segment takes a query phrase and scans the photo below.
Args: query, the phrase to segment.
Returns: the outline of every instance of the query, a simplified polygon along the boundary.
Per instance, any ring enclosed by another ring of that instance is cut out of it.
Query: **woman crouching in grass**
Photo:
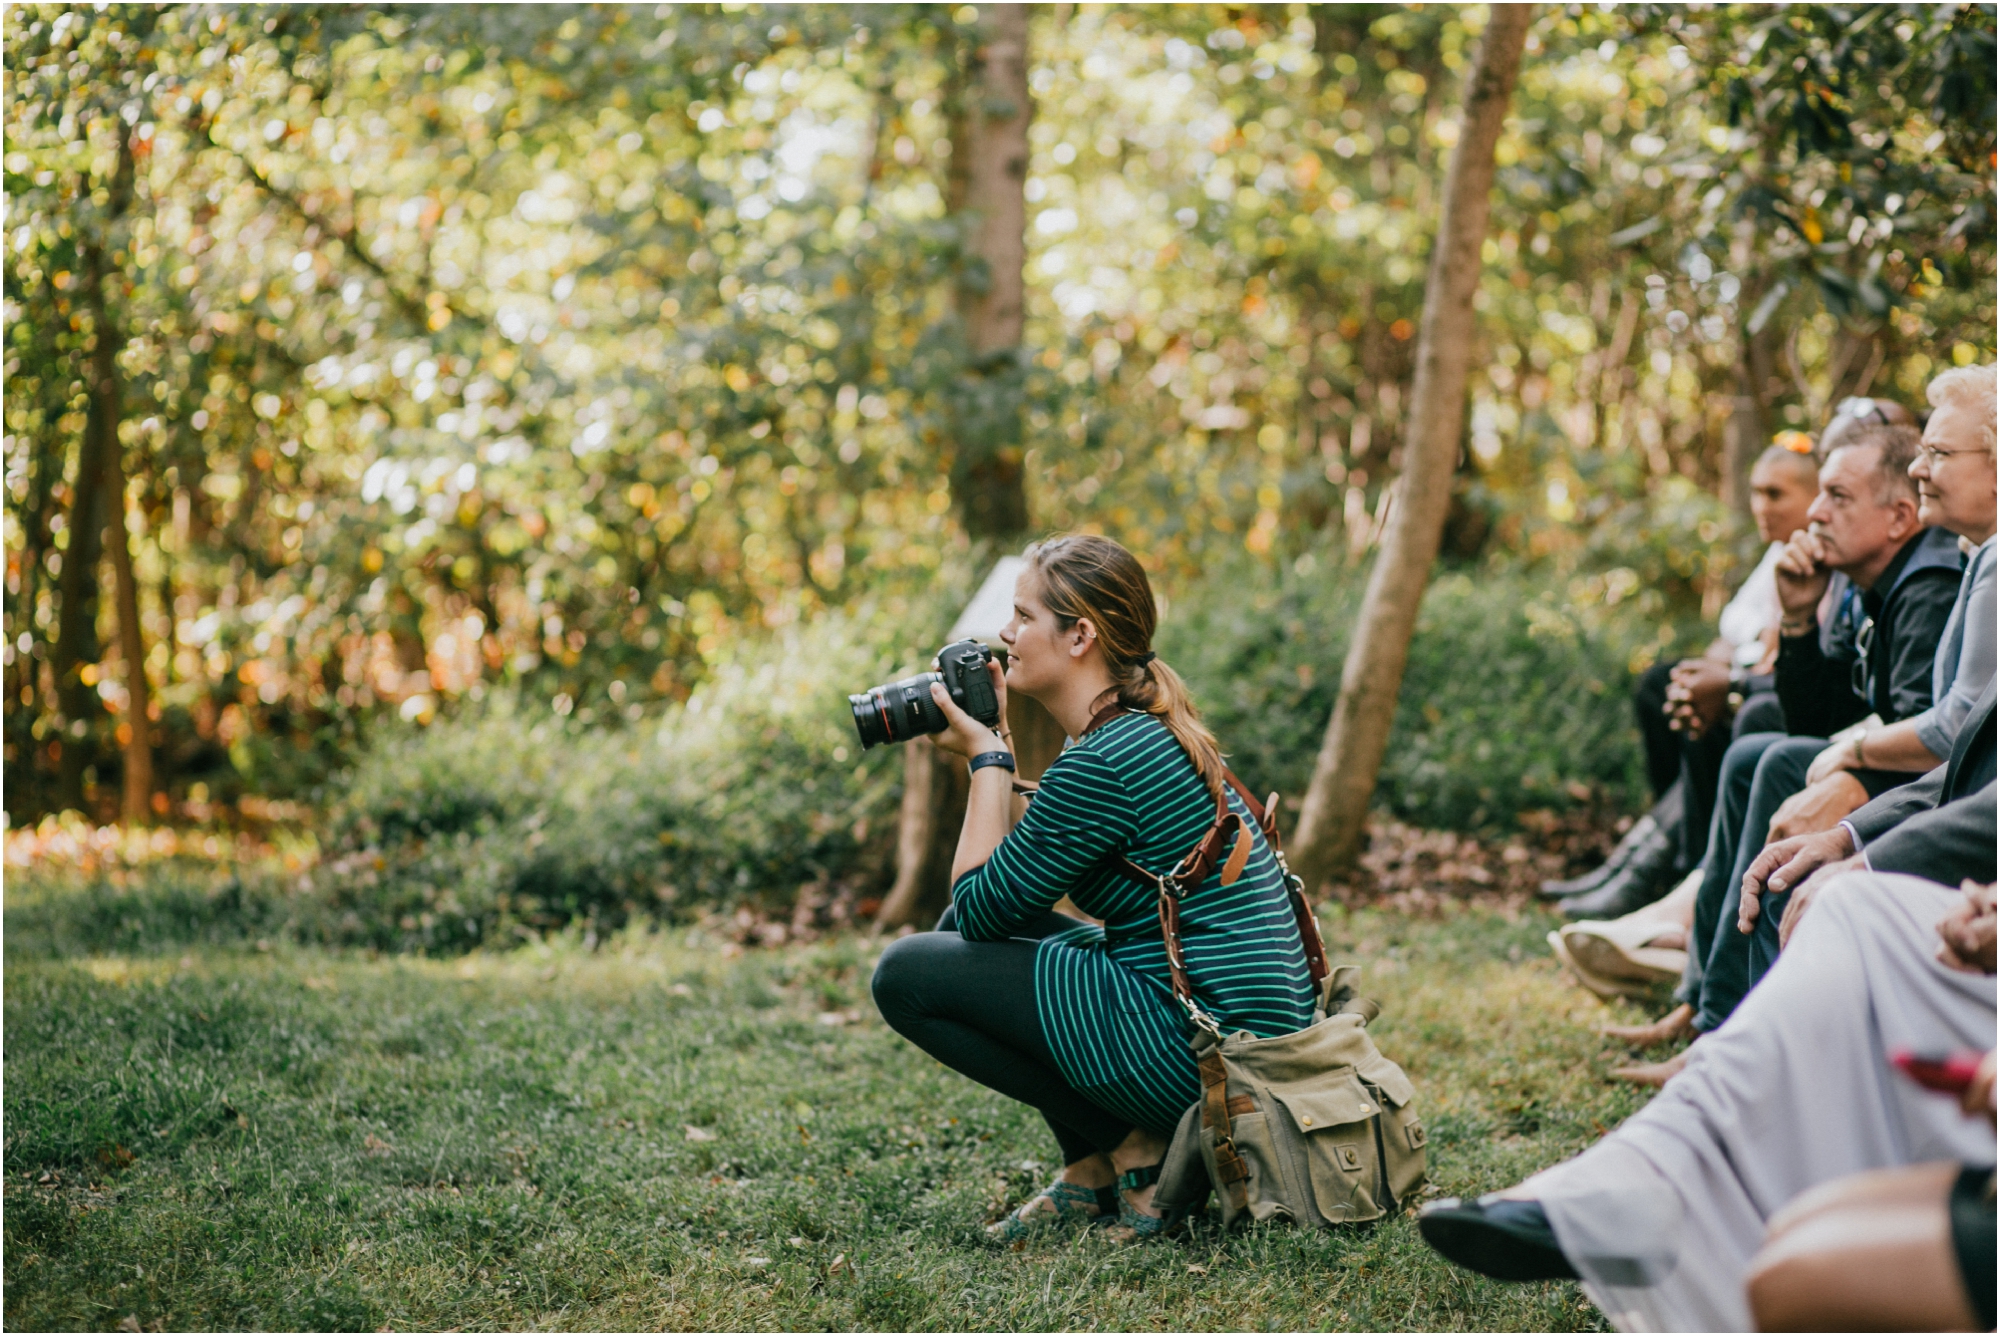
[[[1043,704],[1074,741],[1047,770],[1022,822],[1009,833],[1012,761],[1009,737],[967,716],[938,685],[932,695],[950,723],[936,744],[974,760],[967,811],[953,865],[953,903],[934,931],[904,937],[886,950],[873,977],[873,995],[888,1024],[944,1064],[1041,1112],[1058,1142],[1064,1167],[1059,1177],[988,1231],[1005,1242],[1042,1229],[1109,1225],[1124,1240],[1164,1233],[1179,1219],[1152,1209],[1154,1186],[1172,1131],[1202,1090],[1183,1012],[1172,993],[1154,886],[1118,869],[1121,857],[1157,873],[1171,869],[1209,832],[1224,794],[1254,845],[1241,876],[1224,888],[1219,868],[1180,901],[1180,932],[1196,1001],[1229,1032],[1243,1028],[1263,1038],[1296,1030],[1311,1022],[1313,999],[1305,953],[1278,863],[1240,798],[1225,788],[1223,760],[1180,678],[1150,650],[1157,614],[1147,575],[1129,551],[1105,537],[1058,537],[1032,548],[1002,640],[1012,654],[1006,671],[990,664],[1005,721],[1005,692],[1022,691]],[[1065,894],[1103,927],[1053,912]]]

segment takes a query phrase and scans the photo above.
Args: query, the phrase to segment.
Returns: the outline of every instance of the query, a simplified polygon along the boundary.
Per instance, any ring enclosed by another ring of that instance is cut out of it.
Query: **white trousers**
[[[1992,1165],[1996,1148],[1991,1123],[1962,1115],[1956,1100],[1918,1088],[1887,1062],[1889,1051],[1989,1050],[1995,1045],[1995,978],[1952,971],[1937,962],[1936,921],[1964,897],[1955,889],[1907,876],[1854,873],[1828,884],[1776,963],[1725,1024],[1693,1046],[1687,1066],[1650,1104],[1589,1150],[1528,1180],[1523,1189],[1541,1201],[1563,1251],[1608,1319],[1622,1331],[1746,1331],[1751,1323],[1743,1283],[1770,1216],[1807,1189],[1856,1172],[1937,1160]]]

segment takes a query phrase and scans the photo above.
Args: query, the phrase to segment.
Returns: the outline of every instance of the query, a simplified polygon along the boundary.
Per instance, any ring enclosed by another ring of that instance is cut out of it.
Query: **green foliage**
[[[917,616],[829,617],[744,648],[688,701],[655,723],[593,728],[505,698],[451,720],[384,736],[356,767],[331,818],[328,861],[314,874],[326,904],[295,919],[300,935],[444,952],[580,920],[600,932],[643,912],[675,917],[755,900],[771,905],[879,889],[890,873],[901,768],[891,748],[860,756],[842,696],[921,663],[898,629],[943,622],[931,606]],[[1669,608],[1628,567],[1567,580],[1508,568],[1452,572],[1433,585],[1420,620],[1378,802],[1411,822],[1471,830],[1509,827],[1522,812],[1589,801],[1638,801],[1641,782],[1628,700],[1631,673],[1676,635]],[[1240,772],[1253,784],[1301,796],[1331,708],[1363,573],[1351,568],[1284,570],[1243,559],[1174,602],[1159,644],[1185,675]]]
[[[680,701],[768,628],[928,586],[966,550],[958,509],[973,463],[1019,438],[1036,526],[1100,526],[1179,578],[1240,552],[1291,560],[1332,540],[1365,558],[1402,438],[1424,272],[1461,75],[1484,18],[1480,6],[1138,6],[1036,11],[1031,30],[1025,345],[970,368],[954,298],[981,281],[951,150],[977,7],[867,6],[97,8],[42,4],[12,10],[7,36],[7,562],[5,741],[12,818],[104,800],[115,776],[124,684],[91,546],[111,509],[84,441],[117,445],[167,795],[195,814],[221,801],[311,794],[387,718],[427,719],[504,692],[604,715]],[[1462,493],[1497,524],[1454,524],[1452,550],[1538,559],[1585,545],[1596,509],[1638,504],[1679,477],[1714,492],[1730,459],[1713,405],[1748,394],[1750,436],[1783,424],[1812,428],[1857,385],[1913,402],[1938,367],[1992,357],[1992,7],[1541,8],[1499,154]],[[1722,570],[1677,573],[1674,598],[1714,594]]]
[[[1057,1238],[1013,1252],[985,1247],[980,1226],[1048,1179],[1056,1149],[1034,1113],[939,1066],[878,1022],[866,995],[874,948],[853,937],[726,958],[712,939],[679,933],[622,935],[585,952],[575,938],[442,963],[313,950],[152,952],[84,962],[26,956],[10,935],[5,985],[5,1318],[9,1330],[140,1327],[221,1330],[425,1329],[970,1330],[1585,1330],[1603,1325],[1573,1284],[1500,1285],[1452,1269],[1422,1244],[1409,1218],[1349,1231],[1196,1229],[1184,1239],[1120,1249]],[[1535,955],[1548,918],[1473,911],[1428,924],[1363,913],[1327,921],[1334,958],[1366,962],[1368,991],[1385,1005],[1377,1039],[1417,1081],[1437,1192],[1491,1191],[1581,1148],[1640,1104],[1640,1094],[1600,1080],[1591,1023],[1615,1017]]]
[[[1521,813],[1608,795],[1630,805],[1644,790],[1629,702],[1632,672],[1677,633],[1658,597],[1640,599],[1632,571],[1552,581],[1546,572],[1475,568],[1448,572],[1432,583],[1421,612],[1376,798],[1377,805],[1420,825],[1471,830],[1509,826]],[[1305,791],[1332,707],[1365,572],[1348,569],[1327,572],[1303,563],[1281,574],[1244,562],[1175,603],[1159,638],[1163,655],[1183,673],[1236,768],[1253,787],[1278,789],[1295,803]]]
[[[384,945],[455,951],[520,928],[538,930],[577,920],[608,928],[642,911],[667,915],[756,899],[785,904],[879,880],[892,855],[900,768],[887,750],[861,756],[843,697],[921,664],[924,652],[894,644],[889,618],[866,610],[782,632],[732,657],[686,702],[652,723],[593,728],[505,698],[448,722],[386,738],[361,760],[331,818],[331,858],[323,872],[340,936]],[[939,620],[927,602],[924,616],[897,618],[925,625]]]

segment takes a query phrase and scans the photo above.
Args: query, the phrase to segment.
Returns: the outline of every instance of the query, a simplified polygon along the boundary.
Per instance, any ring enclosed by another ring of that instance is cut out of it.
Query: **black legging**
[[[872,981],[873,997],[884,1019],[895,1030],[949,1068],[1040,1111],[1058,1140],[1065,1165],[1114,1148],[1132,1131],[1132,1123],[1093,1104],[1065,1081],[1043,1036],[1035,998],[1035,958],[1039,939],[1076,926],[1078,920],[1050,912],[1008,940],[969,943],[955,929],[955,912],[948,908],[933,932],[911,934],[892,943],[879,960]]]

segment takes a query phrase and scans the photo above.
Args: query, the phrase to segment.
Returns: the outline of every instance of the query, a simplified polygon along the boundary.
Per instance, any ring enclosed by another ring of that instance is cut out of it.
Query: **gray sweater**
[[[1963,575],[1957,598],[1944,629],[1933,665],[1933,706],[1912,718],[1918,739],[1938,758],[1950,757],[1957,733],[1977,699],[1994,678],[1996,659],[1996,595],[1994,538],[1990,537],[1974,550]]]

